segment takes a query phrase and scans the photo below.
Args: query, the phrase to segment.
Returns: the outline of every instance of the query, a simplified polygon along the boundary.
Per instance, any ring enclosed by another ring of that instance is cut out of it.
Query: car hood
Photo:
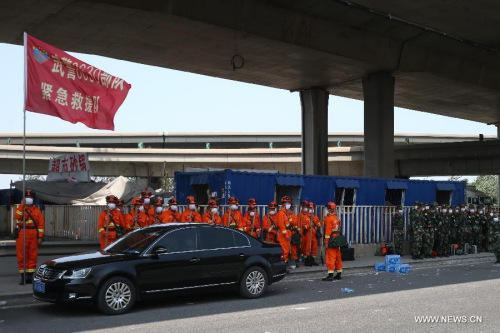
[[[123,254],[109,253],[102,251],[92,252],[82,253],[64,257],[58,258],[45,263],[47,266],[57,268],[71,269],[89,267],[128,260],[134,257],[139,257],[138,255],[132,254]]]

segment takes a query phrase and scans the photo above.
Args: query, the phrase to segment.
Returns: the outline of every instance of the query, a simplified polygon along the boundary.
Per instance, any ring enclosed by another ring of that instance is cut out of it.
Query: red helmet
[[[286,202],[291,203],[292,203],[292,201],[290,197],[288,196],[283,196],[281,200],[282,205],[284,203],[288,203]]]
[[[309,202],[308,205],[308,207],[314,209],[314,205],[315,206],[313,202]]]
[[[304,199],[301,203],[301,206],[304,207],[309,207],[309,202],[305,200]]]
[[[228,203],[231,204],[238,204],[238,199],[236,197],[232,196],[228,198]]]
[[[169,198],[168,204],[171,205],[178,205],[178,202],[176,198],[171,198],[170,200]]]
[[[207,204],[209,208],[216,208],[218,207],[217,203],[214,199],[210,199]]]
[[[161,197],[155,197],[153,201],[154,206],[163,206],[163,201]]]
[[[327,209],[334,210],[336,209],[336,204],[333,202],[328,202],[325,206]]]
[[[257,204],[257,202],[254,198],[250,198],[248,202],[249,207],[255,208]]]
[[[186,199],[186,204],[196,204],[195,198],[192,196],[188,196]]]
[[[139,206],[143,204],[143,202],[142,198],[138,197],[137,198],[133,198],[131,204],[131,205],[135,206]]]
[[[124,204],[124,200],[122,199],[117,199],[117,201],[116,205],[119,206],[123,206]]]
[[[35,192],[34,192],[31,190],[26,190],[25,193],[25,197],[27,197],[34,198],[35,196]]]
[[[278,208],[278,205],[276,201],[272,201],[268,204],[268,208],[273,209]]]
[[[106,196],[106,202],[111,203],[117,203],[118,199],[117,197],[113,195],[108,195],[110,196]]]
[[[145,190],[141,192],[141,197],[143,198],[147,198],[151,197],[151,195],[150,191],[146,190]]]

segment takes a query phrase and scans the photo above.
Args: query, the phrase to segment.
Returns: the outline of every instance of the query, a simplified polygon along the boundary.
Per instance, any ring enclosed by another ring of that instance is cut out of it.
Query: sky
[[[123,79],[133,86],[115,117],[115,132],[301,132],[301,114],[299,93],[283,90],[151,66],[92,55],[69,52],[77,58]],[[1,112],[3,121],[0,122],[0,133],[23,133],[23,80],[24,76],[23,47],[14,45],[0,43],[0,67],[3,79],[0,83]],[[395,108],[394,133],[419,133],[487,135],[497,135],[496,127],[480,123],[399,108]],[[363,132],[363,102],[330,95],[329,104],[328,132]],[[26,133],[76,133],[111,132],[87,128],[84,124],[72,124],[55,117],[27,112]],[[19,175],[0,175],[0,188],[8,188],[11,179],[18,180]]]

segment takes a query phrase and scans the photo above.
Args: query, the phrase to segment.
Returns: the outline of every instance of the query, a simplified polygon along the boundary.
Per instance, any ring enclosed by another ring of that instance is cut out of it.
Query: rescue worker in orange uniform
[[[181,215],[178,210],[178,202],[176,198],[172,197],[173,198],[169,199],[168,204],[169,208],[167,209],[166,214],[167,223],[178,222],[182,221],[181,220]]]
[[[222,219],[219,213],[217,202],[215,200],[211,199],[212,200],[209,200],[207,204],[208,208],[206,212],[202,215],[202,222],[205,223],[220,225],[222,224]]]
[[[136,229],[149,225],[148,220],[148,216],[145,214],[144,209],[143,202],[141,198],[134,198],[131,203],[132,205],[132,209],[129,213],[125,215],[124,220],[125,218],[126,231],[127,233]]]
[[[163,206],[163,202],[162,198],[158,197],[154,197],[153,204],[155,208],[155,211],[152,217],[150,218],[151,224],[163,224],[168,222],[168,218],[167,213],[164,209]]]
[[[277,221],[277,214],[276,216],[278,206],[276,202],[273,201],[268,204],[268,213],[263,217],[262,228],[264,231],[264,241],[268,242],[277,243],[277,232],[278,228]]]
[[[116,228],[120,222],[120,213],[115,209],[116,207],[117,199],[115,195],[111,195],[106,197],[106,201],[107,205],[106,209],[100,213],[99,218],[98,227],[98,231],[100,234],[100,246],[102,250],[109,245],[114,242],[117,238],[116,232]]]
[[[141,197],[143,201],[144,206],[144,210],[146,214],[150,217],[151,217],[154,215],[155,209],[154,205],[151,204],[151,195],[150,191],[146,190],[145,190],[141,192]]]
[[[295,269],[293,268],[299,267],[299,255],[301,247],[301,243],[303,228],[303,223],[307,221],[305,221],[306,216],[303,215],[303,220],[299,221],[298,217],[292,212],[290,214],[291,218],[291,222],[290,220],[292,234],[290,243],[291,257],[290,264],[290,268]]]
[[[21,275],[21,280],[20,285],[27,283],[31,284],[33,279],[33,274],[36,270],[38,255],[38,246],[42,244],[44,239],[44,219],[41,210],[34,206],[34,201],[35,193],[30,190],[26,190],[24,199],[22,201],[20,206],[18,206],[15,212],[15,218],[17,221],[16,229],[17,228],[16,248],[18,268]]]
[[[322,224],[319,218],[315,213],[314,206],[314,202],[309,202],[308,207],[308,211],[311,222],[311,227],[306,234],[304,238],[303,249],[304,256],[307,256],[305,263],[306,266],[315,266],[320,265],[314,260],[317,254],[318,248],[318,240],[317,235],[321,235],[321,230]],[[316,232],[319,231],[319,233]]]
[[[300,250],[300,261],[304,261],[304,256],[308,256],[305,250],[306,244],[306,239],[307,235],[310,230],[311,226],[311,221],[309,211],[309,202],[305,200],[301,202],[301,209],[297,217],[298,222],[297,223],[297,232],[301,235]]]
[[[257,203],[254,198],[250,198],[248,202],[248,208],[243,218],[243,231],[255,238],[259,238],[262,229],[260,216],[257,209]]]
[[[291,233],[292,224],[291,224],[294,220],[292,211],[291,210],[291,205],[292,201],[290,197],[284,196],[281,200],[282,207],[281,208],[276,215],[277,215],[277,223],[278,227],[277,234],[277,240],[281,247],[285,263],[288,265],[290,249],[290,244],[292,232]]]
[[[118,197],[115,210],[118,217],[118,221],[117,222],[119,227],[117,230],[117,238],[119,238],[125,234],[127,229],[127,226],[125,221],[124,200],[119,198]],[[118,230],[120,231],[121,235],[119,233],[118,235]]]
[[[243,218],[241,212],[238,208],[238,200],[237,198],[232,196],[232,197],[228,198],[228,208],[226,212],[224,213],[223,218],[223,225],[235,228],[241,228],[243,222]]]
[[[341,274],[343,270],[343,266],[341,256],[341,251],[339,247],[335,248],[326,247],[326,264],[328,272],[328,276],[322,279],[324,281],[333,281],[334,279],[339,280],[341,279]],[[340,234],[341,222],[339,218],[336,213],[336,204],[333,202],[327,202],[326,207],[328,214],[325,218],[325,244],[328,244],[330,237]],[[334,277],[334,272],[336,274]]]
[[[197,208],[197,204],[193,196],[188,196],[186,199],[187,209],[182,213],[181,218],[181,222],[201,222],[201,215],[198,213]]]

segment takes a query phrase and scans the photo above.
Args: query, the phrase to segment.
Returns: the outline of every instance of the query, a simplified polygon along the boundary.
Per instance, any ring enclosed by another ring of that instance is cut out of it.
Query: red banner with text
[[[72,123],[80,122],[91,128],[100,129],[114,130],[114,116],[126,97],[131,87],[127,82],[104,71],[77,59],[63,51],[41,41],[29,35],[26,35],[25,51],[27,64],[26,83],[26,110],[58,117]]]

